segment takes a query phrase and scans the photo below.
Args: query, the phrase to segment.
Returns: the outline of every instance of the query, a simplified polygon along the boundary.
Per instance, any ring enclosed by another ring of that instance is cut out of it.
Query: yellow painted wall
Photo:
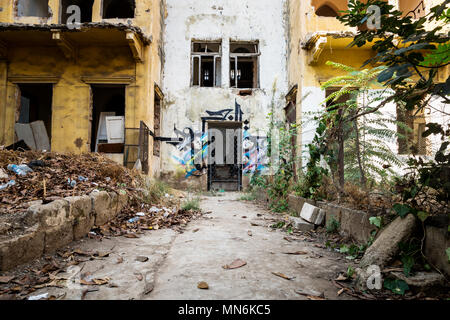
[[[91,128],[91,93],[89,81],[84,82],[83,79],[101,78],[107,84],[115,79],[132,78],[136,80],[126,85],[126,94],[125,127],[138,128],[141,119],[153,130],[153,117],[154,83],[161,85],[161,59],[160,50],[162,17],[160,7],[164,0],[140,0],[136,2],[135,18],[131,19],[132,25],[140,28],[146,38],[152,38],[152,43],[143,48],[143,62],[136,62],[125,39],[126,32],[122,31],[123,40],[117,46],[117,39],[112,39],[112,45],[107,45],[108,32],[104,32],[106,39],[102,45],[80,43],[77,49],[77,57],[74,61],[66,58],[56,43],[39,45],[26,40],[18,46],[8,46],[7,56],[0,59],[0,144],[5,145],[13,143],[15,116],[19,90],[16,84],[7,80],[19,76],[23,79],[37,77],[41,78],[35,82],[45,81],[45,77],[58,77],[59,79],[53,86],[52,121],[52,129],[51,146],[53,151],[64,152],[89,152]],[[12,0],[0,0],[0,22],[42,24],[59,23],[59,0],[49,0],[49,6],[54,14],[48,19],[32,17],[15,17]],[[123,23],[130,19],[101,19],[101,0],[95,0],[93,8],[93,22]],[[91,30],[84,29],[83,39],[93,41]],[[152,140],[150,139],[148,153],[152,155]],[[149,167],[153,163],[150,156]]]

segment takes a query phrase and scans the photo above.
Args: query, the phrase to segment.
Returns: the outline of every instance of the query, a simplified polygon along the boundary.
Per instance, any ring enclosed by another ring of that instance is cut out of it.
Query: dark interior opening
[[[19,84],[20,94],[20,109],[18,123],[31,123],[39,120],[43,120],[49,140],[51,136],[52,118],[52,108],[53,84]]]
[[[122,19],[127,18],[134,18],[135,14],[135,0],[103,0],[103,19],[107,19],[120,18]]]
[[[19,0],[17,3],[17,16],[22,17],[37,17],[46,18],[50,17],[49,7],[48,4],[48,0],[32,0],[34,1],[26,0]]]
[[[95,153],[95,149],[97,141],[97,134],[99,126],[100,116],[102,112],[111,112],[115,113],[114,116],[125,116],[125,85],[94,85],[91,87],[92,91],[92,97],[93,101],[92,108],[92,120],[91,151]],[[104,139],[103,141],[99,141],[99,143],[108,143]]]
[[[251,57],[238,57],[237,68],[235,71],[235,61],[233,57],[230,61],[230,70],[231,68],[230,77],[230,82],[233,87],[240,88],[256,88],[255,73],[255,69],[256,59]],[[235,78],[237,78],[237,85],[235,85]]]
[[[62,5],[61,10],[61,23],[66,24],[69,17],[72,15],[67,13],[67,8],[72,5],[76,5],[80,7],[81,11],[81,23],[92,22],[92,12],[93,8],[94,0],[62,0],[61,5]]]
[[[214,61],[213,57],[202,57],[201,62],[201,86],[204,87],[213,87],[214,85],[214,78],[213,80],[214,74]]]
[[[315,13],[317,16],[328,17],[337,17],[338,15],[338,14],[334,9],[329,6],[325,4],[318,8]]]
[[[159,97],[155,91],[154,106],[154,133],[156,137],[159,137],[161,133],[160,126],[161,128],[161,101]],[[160,149],[161,141],[157,140],[154,139],[153,146],[153,155],[159,157],[160,155]]]

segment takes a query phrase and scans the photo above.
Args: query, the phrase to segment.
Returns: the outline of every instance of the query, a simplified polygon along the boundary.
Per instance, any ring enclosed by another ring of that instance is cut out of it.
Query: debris
[[[225,269],[234,269],[242,267],[246,265],[247,263],[244,261],[240,259],[235,259],[230,265],[226,265],[222,267]]]
[[[142,281],[143,279],[143,275],[140,273],[134,273],[134,274],[136,277],[138,281]]]
[[[117,264],[123,263],[124,260],[123,257],[119,257],[117,260]]]
[[[144,256],[138,256],[136,259],[136,261],[142,262],[146,262],[150,259],[148,257]]]
[[[140,218],[139,217],[136,217],[132,218],[126,221],[129,223],[134,223],[140,220]]]
[[[78,179],[78,181],[83,182],[90,180],[89,179],[85,177],[81,176],[79,176]]]
[[[209,289],[209,287],[208,283],[207,283],[203,281],[201,282],[199,282],[197,286],[199,289],[203,289],[205,290]]]
[[[153,291],[154,287],[154,284],[152,283],[147,283],[144,288],[143,294],[146,295]]]
[[[308,222],[317,225],[321,225],[325,217],[325,211],[308,203],[304,202],[300,215],[300,217],[307,221]]]
[[[198,228],[196,229],[194,229],[193,232],[194,233],[198,232],[200,229]]]
[[[334,280],[337,281],[346,281],[348,280],[347,276],[343,275],[345,274],[341,274]]]
[[[0,276],[0,284],[6,284],[13,280],[14,278],[15,280],[15,276]]]
[[[108,284],[110,279],[108,278],[101,278],[99,279],[94,279],[90,280],[82,279],[80,280],[80,284],[85,285],[103,285]]]
[[[28,165],[31,169],[33,169],[37,167],[43,167],[45,166],[45,162],[41,160],[33,160],[29,162]]]
[[[140,212],[136,213],[136,216],[140,217],[144,217],[145,215],[145,213],[143,212]]]
[[[28,173],[34,171],[27,166],[28,165],[23,165],[9,164],[7,167],[8,170],[13,172],[18,175],[23,177],[27,175]]]
[[[0,168],[0,179],[8,179],[9,177],[5,170],[2,168]]]
[[[15,185],[16,185],[16,184],[15,180],[10,180],[8,183],[0,185],[0,191],[6,189]]]
[[[28,297],[28,300],[36,301],[37,300],[48,299],[48,293],[43,293],[45,294],[35,295],[37,296],[32,296]]]
[[[273,275],[280,277],[287,280],[291,280],[295,278],[296,277],[290,277],[282,273],[276,272],[272,272]]]
[[[344,292],[344,288],[340,289],[337,293],[337,296],[339,296]]]
[[[314,297],[323,298],[324,300],[325,296],[323,292],[319,292],[314,290],[308,290],[298,289],[294,291],[296,292],[294,293],[298,293],[297,294],[309,297]]]
[[[294,217],[290,216],[289,219],[290,222],[293,228],[299,231],[309,231],[314,229],[314,225],[303,219],[298,217]]]
[[[292,255],[305,255],[309,253],[305,251],[296,251],[294,252],[283,252],[283,254]]]
[[[248,233],[248,234],[251,238],[252,234],[252,231],[249,230]]]

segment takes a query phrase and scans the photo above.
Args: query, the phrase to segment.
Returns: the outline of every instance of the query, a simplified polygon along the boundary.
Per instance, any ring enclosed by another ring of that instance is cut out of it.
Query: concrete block
[[[359,242],[364,243],[368,241],[371,235],[372,231],[376,230],[375,226],[370,224],[369,218],[373,215],[366,212],[344,208],[340,208],[340,227],[341,233],[352,237]]]
[[[446,253],[446,249],[450,247],[450,238],[449,233],[447,229],[448,224],[441,227],[426,225],[426,236],[424,250],[425,255],[429,261],[450,278],[450,264]]]
[[[73,241],[74,236],[73,235],[73,227],[71,222],[67,221],[66,223],[53,227],[49,228],[45,230],[45,240],[44,253],[47,254],[55,252],[58,249],[68,244]]]
[[[19,235],[9,238],[0,240],[0,271],[7,271],[19,265],[41,257],[44,251],[44,233],[38,230],[38,225],[28,229],[28,231],[24,234]]]
[[[95,226],[101,226],[105,224],[109,221],[111,215],[110,208],[111,202],[111,198],[109,194],[104,191],[99,192],[94,192],[90,194],[92,201],[93,211],[95,215]]]
[[[71,219],[73,222],[73,239],[78,240],[86,236],[87,233],[91,230],[94,225],[95,221],[95,216],[92,209],[92,202],[91,197],[87,196],[79,196],[77,197],[71,197],[65,198],[69,203],[69,211]]]
[[[309,222],[304,220],[304,219],[296,217],[289,217],[289,219],[294,229],[298,230],[299,231],[309,231],[314,229],[314,224],[309,223]]]
[[[317,225],[321,225],[323,222],[325,216],[325,212],[324,210],[305,202],[301,211],[300,216],[300,217],[309,222]]]

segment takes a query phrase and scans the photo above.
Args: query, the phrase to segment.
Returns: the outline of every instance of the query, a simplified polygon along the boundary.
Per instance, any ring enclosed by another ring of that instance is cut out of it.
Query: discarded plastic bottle
[[[76,180],[71,180],[69,177],[68,180],[68,185],[69,185],[73,188],[75,187],[77,183]]]
[[[10,180],[8,183],[0,185],[0,191],[8,188],[15,185],[16,184],[15,180]]]
[[[129,223],[133,223],[139,221],[140,218],[139,217],[135,217],[128,220]]]
[[[7,167],[8,170],[12,171],[16,174],[20,176],[26,176],[27,174],[28,173],[19,166],[15,164],[9,164]]]
[[[79,176],[78,179],[81,183],[82,182],[88,181],[88,178],[81,176]]]

